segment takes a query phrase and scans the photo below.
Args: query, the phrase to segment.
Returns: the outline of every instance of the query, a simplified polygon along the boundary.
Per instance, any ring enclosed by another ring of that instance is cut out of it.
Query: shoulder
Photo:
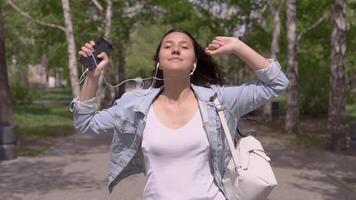
[[[122,95],[119,99],[115,100],[114,105],[120,105],[131,106],[139,104],[143,102],[146,98],[154,93],[158,90],[160,90],[157,88],[154,88],[150,89],[135,89],[127,91]]]

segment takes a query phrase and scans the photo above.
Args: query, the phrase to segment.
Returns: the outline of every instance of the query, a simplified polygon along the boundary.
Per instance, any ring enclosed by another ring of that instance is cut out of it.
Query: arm
[[[230,86],[219,88],[220,94],[222,97],[222,101],[225,106],[237,116],[239,117],[261,106],[282,93],[287,87],[289,82],[287,78],[281,70],[280,64],[275,60],[265,58],[237,38],[229,37],[216,37],[206,49],[206,53],[210,55],[220,55],[233,54],[239,56],[243,61],[247,63],[250,68],[254,70],[259,80],[248,82],[240,86]]]
[[[101,111],[96,111],[96,101],[95,97],[99,79],[101,72],[107,65],[109,61],[108,57],[104,52],[98,55],[98,57],[103,59],[93,71],[87,71],[86,77],[79,96],[72,101],[70,105],[71,112],[74,112],[74,125],[77,131],[81,133],[100,133],[111,132],[114,127],[114,114],[117,108],[114,106],[108,109]],[[94,40],[90,42],[81,47],[81,51],[79,51],[79,54],[85,57],[90,56],[95,44]]]
[[[216,37],[208,46],[205,50],[206,53],[213,56],[214,55],[222,55],[233,54],[239,56],[242,60],[248,64],[248,66],[254,70],[257,70],[267,68],[269,65],[269,63],[266,58],[265,58],[247,45],[237,38],[233,37]]]
[[[233,112],[235,116],[240,117],[259,107],[263,105],[274,98],[280,95],[284,92],[288,85],[288,80],[284,73],[281,71],[279,61],[270,59],[272,60],[268,60],[269,64],[267,68],[256,70],[254,71],[257,76],[259,80],[250,81],[239,86],[228,86],[218,87],[220,94],[222,98],[222,102],[229,110]]]
[[[101,52],[97,57],[102,59],[102,60],[97,66],[94,70],[88,70],[86,76],[85,80],[80,93],[79,100],[80,101],[86,101],[95,97],[98,86],[99,78],[102,70],[107,66],[109,62],[109,58],[105,52]],[[95,42],[91,41],[82,46],[80,51],[79,52],[80,55],[86,57],[91,56],[91,52],[95,51],[94,50]]]
[[[79,98],[76,98],[71,102],[70,107],[71,110],[74,114],[74,126],[77,131],[84,134],[89,134],[94,133],[98,134],[103,133],[112,133],[114,129],[115,125],[115,119],[117,114],[118,106],[119,105],[115,104],[111,107],[109,109],[105,109],[101,111],[96,111],[96,99],[95,97],[91,99],[86,101],[80,101]]]

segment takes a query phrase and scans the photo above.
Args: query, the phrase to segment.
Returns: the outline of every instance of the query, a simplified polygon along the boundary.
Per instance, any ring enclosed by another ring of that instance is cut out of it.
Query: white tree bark
[[[10,0],[7,0],[7,1],[11,7],[12,7],[17,11],[23,16],[29,19],[33,20],[37,23],[41,25],[46,26],[51,28],[55,28],[65,32],[66,36],[69,63],[68,68],[69,68],[71,85],[72,89],[72,93],[73,97],[75,97],[79,95],[79,87],[76,56],[75,44],[74,39],[73,32],[72,23],[69,4],[68,0],[62,0],[62,4],[64,15],[65,23],[65,27],[62,26],[57,24],[50,23],[37,19],[34,18],[27,13],[20,9],[15,3]]]
[[[330,86],[331,86],[329,98],[329,104],[328,123],[329,135],[328,146],[330,150],[347,149],[350,147],[350,134],[346,127],[346,119],[345,115],[346,105],[346,86],[347,88],[345,66],[346,56],[345,56],[347,44],[346,38],[347,26],[346,12],[347,4],[347,0],[332,0],[333,4],[332,17],[331,52],[331,67]]]
[[[97,105],[101,106],[99,107],[102,108],[106,106],[103,103],[105,96],[108,96],[105,94],[111,94],[111,88],[107,87],[106,86],[104,82],[105,70],[101,73],[99,80],[99,86],[97,92]],[[112,39],[111,38],[112,24],[112,0],[106,0],[107,6],[106,5],[105,18],[105,26],[104,30],[105,30],[104,34],[104,38],[108,40]],[[109,57],[111,65],[113,61],[111,57],[110,58]]]
[[[67,43],[68,55],[69,63],[68,68],[69,66],[70,77],[73,97],[75,97],[79,96],[80,88],[79,90],[78,73],[77,64],[76,53],[75,42],[74,38],[72,21],[71,17],[69,1],[67,0],[62,0],[62,4],[64,16],[65,24],[65,32]]]
[[[288,64],[287,75],[289,79],[289,84],[287,90],[287,109],[285,127],[286,132],[291,133],[299,133],[299,93],[298,82],[299,78],[297,56],[298,42],[297,38],[296,13],[296,0],[287,0],[287,27],[288,49]]]
[[[279,3],[278,7],[274,4],[273,0],[267,0],[267,3],[273,16],[273,33],[271,45],[271,58],[277,58],[279,51],[280,32],[281,30],[280,13],[281,9],[285,3],[285,0],[281,0]],[[272,102],[269,102],[263,106],[263,120],[266,122],[272,121]]]

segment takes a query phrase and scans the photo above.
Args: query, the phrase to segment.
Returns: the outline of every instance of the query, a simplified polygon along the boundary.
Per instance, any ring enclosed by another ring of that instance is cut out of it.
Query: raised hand
[[[238,47],[241,41],[237,38],[233,37],[228,37],[218,36],[205,48],[205,52],[210,55],[224,55],[231,54],[235,53],[236,49],[238,49]]]
[[[96,76],[100,75],[100,72],[108,65],[109,61],[108,55],[104,52],[101,53],[96,56],[101,59],[102,59],[98,65],[95,69],[96,70],[88,71],[88,73],[93,75]],[[94,50],[95,42],[93,41],[92,41],[85,43],[81,48],[81,49],[78,53],[83,56],[85,57],[92,56],[91,54]]]

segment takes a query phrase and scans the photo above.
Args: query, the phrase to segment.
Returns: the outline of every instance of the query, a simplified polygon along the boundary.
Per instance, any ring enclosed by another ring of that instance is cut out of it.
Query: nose
[[[175,54],[179,55],[180,53],[180,51],[178,47],[174,47],[173,46],[172,51],[173,56]]]

